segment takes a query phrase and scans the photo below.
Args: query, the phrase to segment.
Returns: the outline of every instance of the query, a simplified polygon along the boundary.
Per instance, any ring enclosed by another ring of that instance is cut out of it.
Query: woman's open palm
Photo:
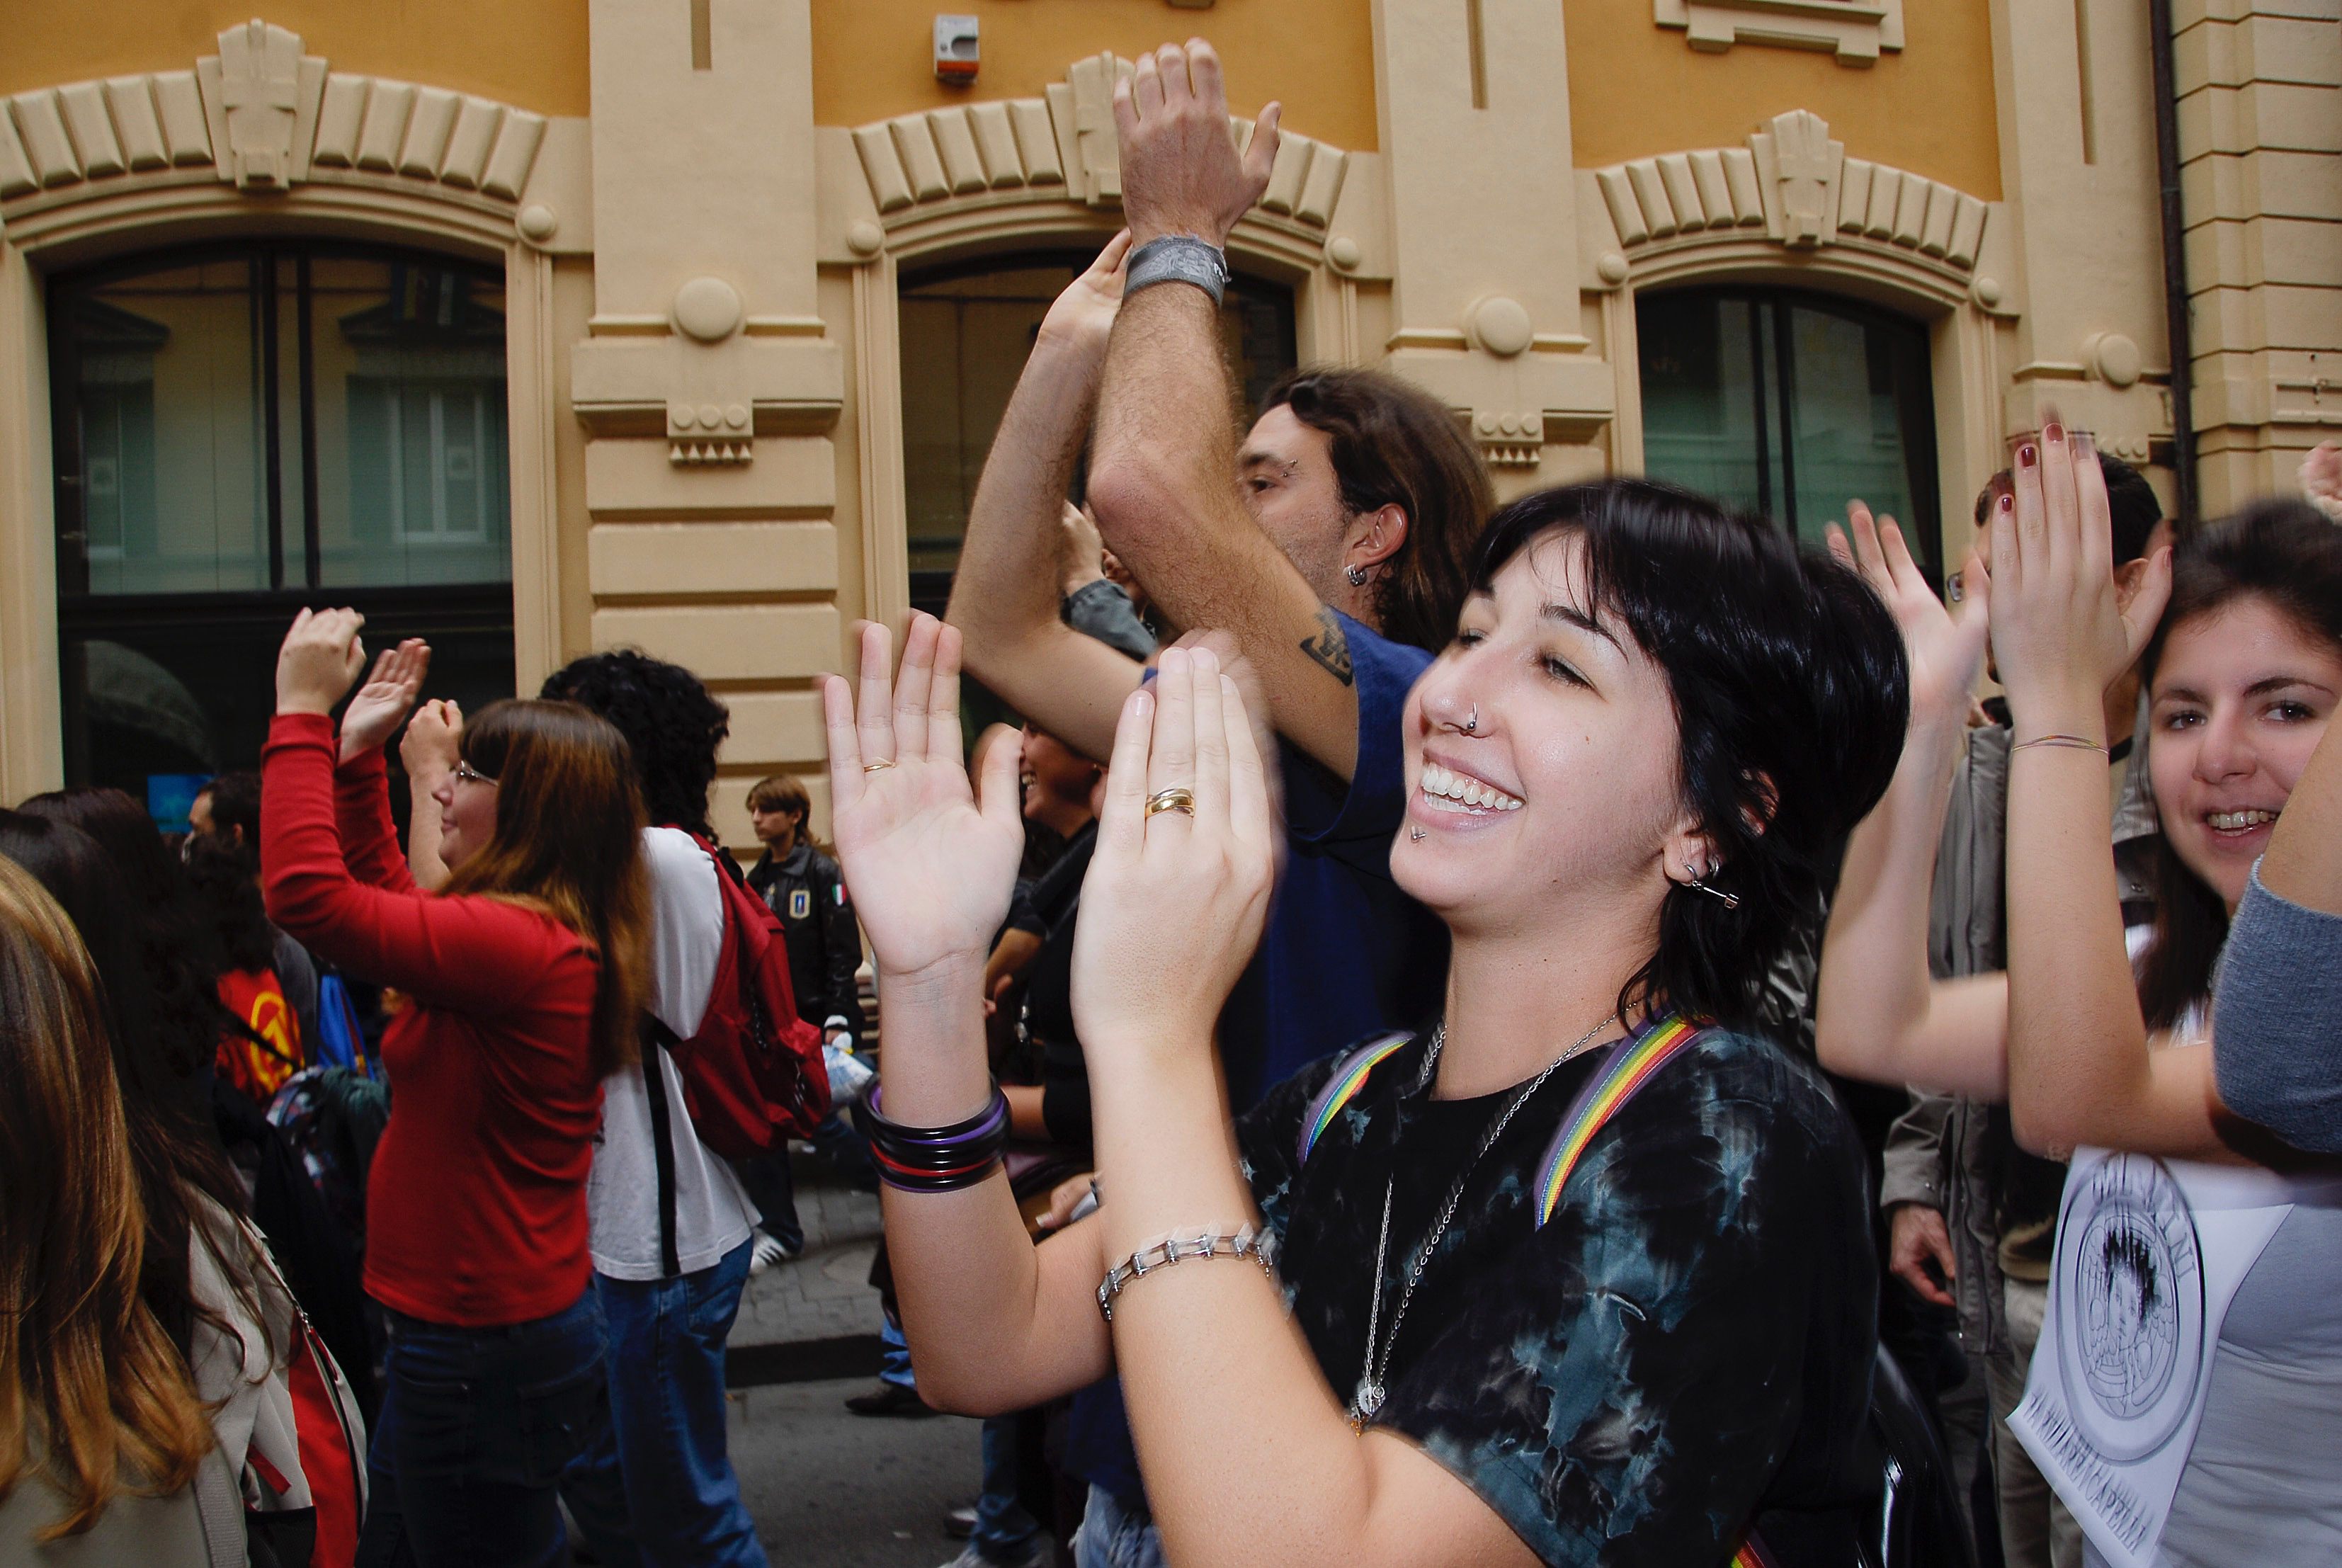
[[[1016,783],[1019,745],[997,744],[986,758],[980,804],[966,771],[957,704],[960,632],[921,612],[909,625],[899,674],[889,682],[890,635],[883,624],[859,625],[859,702],[843,676],[826,677],[822,694],[828,743],[834,839],[846,884],[883,973],[901,979],[962,959],[979,965],[1004,918],[1025,843]]]
[[[1914,722],[1966,714],[1983,663],[1988,634],[1989,579],[1979,556],[1970,554],[1961,578],[1967,594],[1955,610],[1938,599],[1908,549],[1893,517],[1875,520],[1867,504],[1857,499],[1847,508],[1851,542],[1833,524],[1827,532],[1831,553],[1843,564],[1857,570],[1887,604],[1902,634],[1907,654]]]

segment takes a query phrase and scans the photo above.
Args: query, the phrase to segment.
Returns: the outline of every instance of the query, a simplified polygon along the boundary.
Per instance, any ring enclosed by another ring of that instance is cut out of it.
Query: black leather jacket
[[[858,925],[836,862],[802,841],[777,861],[769,850],[749,872],[746,880],[781,920],[788,950],[791,978],[800,1017],[825,1027],[835,1021],[859,1036],[864,1028],[855,976],[863,956]]]

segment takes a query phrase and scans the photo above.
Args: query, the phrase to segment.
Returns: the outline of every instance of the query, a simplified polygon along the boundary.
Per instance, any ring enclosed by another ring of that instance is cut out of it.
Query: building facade
[[[255,763],[281,628],[300,603],[355,603],[374,636],[429,635],[435,691],[474,703],[524,691],[577,652],[631,644],[698,669],[733,708],[716,820],[744,844],[746,783],[794,770],[824,799],[815,674],[838,667],[849,622],[942,605],[983,454],[1047,299],[1118,225],[1111,91],[1139,50],[1199,31],[1219,45],[1238,115],[1280,97],[1287,132],[1266,195],[1234,235],[1226,342],[1249,394],[1293,363],[1379,364],[1436,391],[1473,434],[1506,493],[1606,472],[1651,472],[1737,499],[1810,537],[1855,494],[1905,519],[1937,571],[1966,550],[1972,499],[2016,431],[2053,404],[2173,496],[2184,452],[2204,515],[2292,480],[2300,453],[2342,420],[2342,0],[2176,0],[2164,163],[2148,6],[2125,0],[955,0],[975,28],[902,0],[425,0],[397,7],[282,0],[269,15],[122,0],[102,37],[66,7],[11,6],[0,51],[0,783],[11,799],[71,780],[144,789],[161,817],[197,775]],[[2175,429],[2168,305],[2183,298],[2190,430]],[[2184,267],[2165,262],[2162,169],[2179,181]]]

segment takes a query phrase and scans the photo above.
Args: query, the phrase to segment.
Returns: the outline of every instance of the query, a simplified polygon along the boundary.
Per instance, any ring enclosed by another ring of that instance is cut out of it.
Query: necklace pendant
[[[1348,1415],[1353,1430],[1362,1434],[1386,1402],[1386,1391],[1378,1382],[1370,1377],[1360,1379],[1350,1405]]]

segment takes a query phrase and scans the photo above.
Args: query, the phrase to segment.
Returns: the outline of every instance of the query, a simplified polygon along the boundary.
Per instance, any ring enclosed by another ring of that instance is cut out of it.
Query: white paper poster
[[[2061,1209],[2047,1314],[2023,1400],[2007,1423],[2105,1559],[2117,1568],[2149,1568],[2199,1423],[2220,1327],[2231,1299],[2291,1207],[2289,1183],[2269,1172],[2085,1149],[2071,1163]]]

